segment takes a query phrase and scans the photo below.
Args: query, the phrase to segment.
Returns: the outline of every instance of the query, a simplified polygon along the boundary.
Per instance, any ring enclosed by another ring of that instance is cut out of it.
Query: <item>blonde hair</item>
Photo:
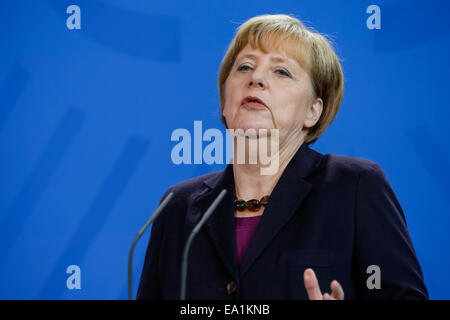
[[[299,20],[293,16],[279,14],[281,15],[261,15],[249,19],[238,28],[236,35],[231,42],[219,68],[218,83],[220,98],[220,106],[223,114],[225,99],[225,84],[238,54],[249,43],[253,49],[257,48],[267,54],[270,50],[283,49],[287,54],[298,62],[309,74],[313,91],[313,98],[321,98],[323,102],[323,108],[321,116],[315,125],[309,130],[304,142],[309,143],[315,142],[319,138],[334,119],[340,107],[343,96],[344,85],[343,74],[339,60],[333,49],[330,41],[324,36],[307,27]],[[222,122],[226,125],[225,120],[222,114]]]

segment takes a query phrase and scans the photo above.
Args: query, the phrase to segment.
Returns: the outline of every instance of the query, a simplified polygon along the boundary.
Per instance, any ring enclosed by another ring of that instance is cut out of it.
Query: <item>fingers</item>
[[[310,300],[322,300],[322,294],[319,286],[318,281],[313,270],[309,268],[305,270],[304,275],[304,279],[305,287],[306,289]]]
[[[334,280],[331,283],[330,287],[332,291],[332,293],[331,295],[334,299],[339,300],[344,300],[344,292],[342,287],[339,283],[338,281]]]
[[[344,300],[344,291],[342,287],[337,280],[333,280],[330,285],[331,291],[331,295],[327,293],[322,294],[319,285],[318,281],[314,272],[312,269],[309,268],[304,271],[304,281],[307,292],[310,300]]]
[[[323,300],[337,300],[337,299],[330,295],[331,294],[325,293],[323,296]]]

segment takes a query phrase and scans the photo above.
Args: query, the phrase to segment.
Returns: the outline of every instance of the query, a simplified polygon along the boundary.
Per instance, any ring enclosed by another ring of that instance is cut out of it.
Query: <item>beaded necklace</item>
[[[270,196],[266,195],[267,196],[263,196],[260,200],[254,199],[253,199],[246,201],[242,199],[235,199],[234,202],[234,206],[235,210],[242,211],[246,209],[253,212],[260,210],[261,206],[266,206],[269,200]]]

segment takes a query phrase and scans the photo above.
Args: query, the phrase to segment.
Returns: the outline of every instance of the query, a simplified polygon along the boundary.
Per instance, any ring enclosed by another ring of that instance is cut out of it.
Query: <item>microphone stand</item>
[[[132,300],[132,262],[134,250],[135,247],[137,242],[146,230],[151,223],[155,220],[171,199],[173,196],[173,192],[170,192],[153,213],[146,223],[139,231],[135,237],[131,246],[130,253],[129,251],[128,268],[128,300]]]
[[[184,250],[182,259],[181,282],[181,286],[180,299],[185,301],[186,297],[186,284],[188,261],[188,256],[190,247],[193,240],[196,235],[200,229],[214,211],[226,194],[228,190],[223,189],[207,210],[196,226],[195,226],[188,239]]]

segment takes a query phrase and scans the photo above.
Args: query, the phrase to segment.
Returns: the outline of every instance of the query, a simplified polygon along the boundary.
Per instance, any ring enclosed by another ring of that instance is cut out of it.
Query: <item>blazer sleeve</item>
[[[358,298],[367,299],[428,299],[428,293],[424,283],[423,275],[408,231],[405,217],[402,209],[381,167],[376,162],[371,162],[366,170],[360,173],[357,191],[356,206],[354,273]],[[374,288],[376,273],[374,267],[367,269],[373,265],[379,267],[380,289]]]
[[[136,298],[138,300],[157,300],[162,299],[162,293],[158,268],[159,270],[159,256],[163,233],[163,220],[164,216],[162,211],[157,218],[152,224],[150,239],[147,248],[139,285]],[[171,189],[168,189],[164,194],[160,202],[170,193]]]

